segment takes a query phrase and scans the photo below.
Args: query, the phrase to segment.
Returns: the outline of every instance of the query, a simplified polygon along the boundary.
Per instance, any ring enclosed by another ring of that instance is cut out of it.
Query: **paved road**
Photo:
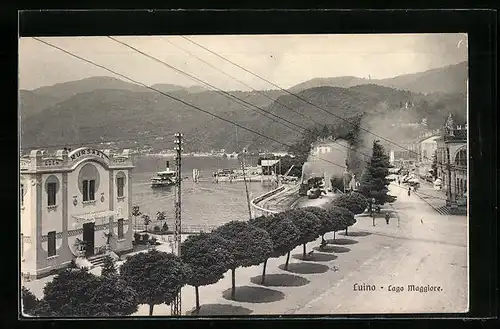
[[[394,203],[394,210],[398,212],[400,219],[399,227],[395,218],[388,226],[381,217],[374,228],[371,224],[371,218],[358,218],[357,229],[372,233],[372,235],[358,238],[359,244],[366,243],[371,244],[371,255],[360,261],[358,256],[358,265],[318,295],[305,304],[295,309],[292,313],[357,313],[462,312],[468,309],[467,228],[467,218],[463,216],[444,216],[438,213],[416,195],[407,196],[406,191],[393,187],[391,193],[398,196],[398,200]],[[407,292],[409,284],[420,286],[439,286],[442,291],[422,292]],[[375,291],[354,291],[354,284],[375,285]],[[396,292],[388,292],[389,286],[403,287],[406,291]],[[352,250],[358,246],[353,244]]]
[[[393,187],[391,194],[399,196],[393,209],[399,214],[400,222],[393,218],[388,226],[382,218],[377,218],[375,228],[370,217],[357,216],[357,222],[349,231],[350,236],[344,238],[340,231],[337,235],[337,244],[343,240],[347,244],[337,245],[334,254],[314,252],[313,257],[318,257],[305,262],[295,257],[302,253],[302,245],[291,252],[290,266],[295,266],[293,273],[282,270],[281,266],[285,261],[286,256],[268,259],[266,274],[270,281],[274,275],[274,281],[293,281],[293,283],[264,287],[253,280],[262,273],[262,265],[240,268],[236,272],[236,284],[238,288],[237,296],[245,301],[229,301],[221,295],[232,285],[230,271],[216,284],[200,287],[202,314],[212,315],[225,314],[348,314],[371,313],[377,314],[404,313],[466,312],[468,304],[467,218],[463,216],[450,216],[440,215],[416,195],[407,196],[405,190]],[[389,285],[407,288],[411,284],[418,286],[440,286],[442,291],[414,292],[388,292]],[[194,289],[188,285],[182,288],[183,313],[193,308],[195,298]],[[164,304],[155,307],[154,315],[170,315],[170,307]],[[354,285],[375,285],[375,291],[354,291]],[[148,315],[148,306],[141,305],[136,315]],[[308,252],[319,245],[321,238],[307,245]],[[311,200],[301,199],[296,203],[321,202],[326,198]],[[170,251],[168,244],[158,246],[159,250]],[[333,233],[325,237],[332,238]]]

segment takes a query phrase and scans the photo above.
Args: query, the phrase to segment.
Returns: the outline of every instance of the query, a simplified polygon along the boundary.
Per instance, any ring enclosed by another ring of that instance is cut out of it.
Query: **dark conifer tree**
[[[364,171],[362,176],[359,191],[370,199],[374,198],[376,204],[382,205],[386,203],[391,203],[395,201],[396,197],[389,195],[388,186],[391,182],[386,178],[389,174],[390,163],[389,160],[389,156],[385,154],[384,149],[378,140],[373,142],[373,151],[371,159]]]

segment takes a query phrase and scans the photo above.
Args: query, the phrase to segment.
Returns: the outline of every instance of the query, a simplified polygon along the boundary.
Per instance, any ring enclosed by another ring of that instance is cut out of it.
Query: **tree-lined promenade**
[[[211,232],[189,237],[181,244],[181,257],[154,249],[157,241],[152,242],[150,251],[130,256],[119,269],[115,269],[113,262],[108,259],[100,276],[96,276],[84,268],[73,267],[65,270],[45,286],[43,299],[38,300],[28,290],[23,290],[24,309],[25,313],[37,316],[113,316],[134,314],[140,304],[149,305],[149,315],[153,315],[155,305],[169,304],[185,284],[194,287],[196,295],[194,313],[198,313],[200,306],[199,287],[217,283],[229,269],[232,277],[229,298],[236,301],[238,297],[236,287],[237,269],[262,264],[261,284],[266,284],[266,268],[269,259],[287,255],[285,263],[280,265],[285,271],[289,270],[290,252],[300,245],[303,249],[300,259],[308,260],[307,244],[322,236],[321,244],[317,247],[320,251],[328,246],[324,237],[326,233],[341,231],[348,237],[348,228],[356,223],[355,215],[362,213],[370,203],[366,196],[376,198],[377,203],[381,204],[396,199],[386,195],[389,182],[385,179],[389,164],[382,151],[382,147],[375,141],[372,161],[366,169],[361,188],[365,195],[355,192],[336,198],[322,208],[312,207],[288,210],[271,216],[254,218],[249,221],[232,221],[221,226]],[[149,225],[149,216],[140,213],[139,209],[134,209],[134,216],[141,216],[145,225]],[[156,217],[163,217],[160,212]],[[107,307],[98,307],[103,304]]]
[[[354,213],[345,208],[340,208],[332,204],[328,210],[317,208],[289,210],[272,216],[254,218],[247,222],[241,221],[232,221],[209,233],[190,236],[181,244],[181,257],[152,248],[147,252],[131,256],[116,270],[112,261],[106,262],[99,277],[82,268],[67,268],[44,287],[44,297],[38,300],[28,290],[23,290],[24,309],[25,313],[37,316],[106,316],[129,315],[134,314],[141,303],[149,305],[150,315],[154,315],[154,306],[161,304],[169,305],[177,292],[186,284],[195,288],[196,296],[195,314],[200,307],[199,287],[217,283],[229,269],[233,278],[230,290],[230,299],[236,299],[237,268],[262,264],[261,284],[265,284],[267,259],[289,254],[283,268],[287,269],[290,252],[299,245],[303,245],[302,259],[307,260],[306,244],[329,232],[344,230],[355,223]],[[352,199],[361,200],[359,196],[353,194]]]

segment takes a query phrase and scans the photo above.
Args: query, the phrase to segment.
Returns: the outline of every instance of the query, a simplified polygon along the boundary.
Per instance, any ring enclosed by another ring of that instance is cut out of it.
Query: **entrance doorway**
[[[83,240],[85,243],[85,257],[89,257],[94,255],[94,249],[95,229],[95,224],[93,223],[87,223],[83,225]]]

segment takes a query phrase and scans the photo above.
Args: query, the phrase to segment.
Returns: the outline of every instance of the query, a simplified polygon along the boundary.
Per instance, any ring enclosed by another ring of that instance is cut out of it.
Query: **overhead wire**
[[[133,50],[134,51],[163,65],[204,85],[206,85],[224,95],[240,101],[259,110],[269,114],[291,124],[300,129],[304,132],[310,132],[311,130],[295,123],[282,117],[265,110],[260,107],[255,105],[229,93],[220,89],[205,81],[176,67],[165,62],[127,43],[110,36],[106,36],[110,39],[120,44]],[[295,113],[303,115],[299,112],[298,112],[291,108],[286,106],[289,109]],[[236,79],[237,81],[242,83],[250,88],[252,88],[244,83]],[[283,125],[283,123],[275,120],[272,120]],[[369,156],[365,154],[359,151],[362,155]],[[293,130],[294,128],[284,125]],[[267,94],[266,97],[272,100],[274,99],[267,97]],[[227,75],[234,79],[236,78]],[[344,145],[336,143],[341,146]],[[204,63],[208,64],[205,60]],[[248,107],[250,110],[254,110]],[[321,123],[314,121],[319,124]]]
[[[291,148],[291,145],[287,144],[249,128],[230,120],[219,116],[198,106],[191,104],[171,95],[165,93],[141,82],[131,78],[121,73],[115,71],[103,65],[94,62],[90,60],[75,54],[56,45],[49,43],[44,40],[37,37],[32,38],[50,47],[60,50],[68,55],[100,68],[108,72],[121,77],[136,84],[141,85],[146,88],[150,90],[154,91],[164,96],[177,101],[181,103],[197,110],[204,113],[212,116],[220,120],[227,122],[252,133],[277,143]],[[332,161],[322,158],[312,154],[311,156],[344,169],[347,167],[345,165],[341,165]],[[432,197],[436,196],[429,196]]]
[[[260,79],[281,90],[290,95],[295,97],[300,100],[310,105],[339,119],[353,126],[356,126],[356,124],[349,121],[349,120],[327,110],[292,92],[263,77],[230,60],[214,51],[196,42],[185,36],[180,36],[184,39],[211,53],[216,56],[250,74]],[[391,140],[379,135],[374,133],[367,129],[359,125],[359,129],[374,136],[398,147],[408,152],[413,153],[421,157],[421,155],[414,151],[410,150],[403,146]],[[431,159],[426,157],[424,158]]]

